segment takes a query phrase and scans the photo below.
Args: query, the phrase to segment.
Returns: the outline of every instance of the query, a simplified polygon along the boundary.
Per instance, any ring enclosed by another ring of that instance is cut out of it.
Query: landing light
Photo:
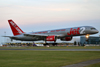
[[[86,35],[86,38],[89,38],[89,35]]]

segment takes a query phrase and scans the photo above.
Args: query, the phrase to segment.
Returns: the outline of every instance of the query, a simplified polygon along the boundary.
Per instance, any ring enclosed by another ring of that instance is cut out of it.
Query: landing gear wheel
[[[51,45],[56,46],[57,46],[57,43],[54,43]]]
[[[44,45],[45,46],[49,44],[47,43],[46,43],[42,45]]]

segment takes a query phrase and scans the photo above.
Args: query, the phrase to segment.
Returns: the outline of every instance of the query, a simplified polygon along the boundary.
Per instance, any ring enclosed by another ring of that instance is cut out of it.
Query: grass
[[[100,51],[33,51],[29,50],[31,51],[24,50],[26,51],[22,50],[0,50],[0,67],[59,67],[72,64],[77,63],[84,61],[96,59],[100,58]]]
[[[95,63],[97,64],[94,64],[86,66],[87,67],[100,67],[100,63]]]
[[[0,49],[100,49],[100,46],[85,46],[87,47],[81,46],[77,46],[75,47],[71,46],[67,47],[63,46],[55,46],[53,47],[52,45],[51,47],[47,48],[49,47],[0,47]]]

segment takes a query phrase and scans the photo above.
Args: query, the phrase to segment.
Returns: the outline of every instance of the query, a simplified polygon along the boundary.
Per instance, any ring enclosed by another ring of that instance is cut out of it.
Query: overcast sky
[[[22,30],[26,32],[37,31],[46,30],[55,29],[64,28],[80,26],[92,26],[96,28],[100,31],[100,0],[0,0],[0,36],[3,36],[4,35],[4,31],[6,31],[6,35],[11,35],[11,36],[13,35],[9,26],[7,20],[12,19],[20,26]],[[4,41],[3,40],[3,39],[4,38],[0,37],[0,42]],[[97,34],[95,35],[98,36],[99,36],[100,33],[99,33]]]

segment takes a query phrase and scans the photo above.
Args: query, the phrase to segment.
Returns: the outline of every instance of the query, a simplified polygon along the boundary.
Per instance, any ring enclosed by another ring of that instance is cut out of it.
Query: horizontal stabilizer
[[[1,36],[4,37],[8,37],[12,39],[14,38],[18,38],[15,36]]]

